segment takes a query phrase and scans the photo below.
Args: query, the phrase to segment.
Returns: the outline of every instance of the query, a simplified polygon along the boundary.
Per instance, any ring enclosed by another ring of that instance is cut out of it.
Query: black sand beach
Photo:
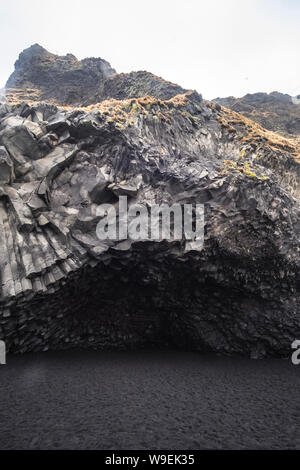
[[[221,358],[181,352],[135,352],[101,353],[82,351],[56,353],[30,354],[22,356],[8,356],[7,365],[0,367],[0,449],[238,449],[300,449],[300,367],[293,366],[290,361],[273,359],[258,361],[239,358]]]

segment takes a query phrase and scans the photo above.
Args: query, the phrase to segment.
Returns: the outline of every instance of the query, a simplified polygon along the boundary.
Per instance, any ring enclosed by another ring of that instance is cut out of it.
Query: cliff
[[[296,139],[288,139],[268,131],[240,114],[204,100],[198,93],[190,91],[178,94],[178,87],[156,78],[147,83],[148,73],[142,72],[137,74],[113,75],[105,79],[106,91],[120,99],[97,100],[90,105],[90,97],[81,97],[87,106],[59,106],[49,102],[5,103],[0,105],[0,234],[1,256],[0,338],[5,339],[9,352],[22,352],[73,347],[112,348],[131,348],[144,346],[171,347],[259,357],[266,355],[283,356],[289,354],[292,341],[300,336],[299,255],[299,147]],[[99,241],[95,231],[100,218],[97,209],[100,203],[112,203],[116,208],[119,195],[129,196],[128,205],[143,204],[149,209],[155,203],[205,204],[204,246],[198,246],[185,239],[144,241],[132,239]],[[138,96],[147,90],[152,90],[153,96]],[[49,93],[46,85],[40,85],[43,93]],[[103,82],[96,93],[105,89]],[[29,84],[37,86],[37,78]],[[61,99],[60,91],[53,99]]]
[[[176,95],[188,91],[148,72],[143,71],[126,74],[118,74],[105,60],[98,58],[89,58],[79,61],[71,54],[60,56],[50,53],[39,45],[35,44],[22,52],[15,64],[15,70],[8,80],[6,86],[6,94],[9,102],[16,103],[23,101],[39,101],[46,100],[58,105],[86,105],[112,98],[119,99],[138,97],[149,95],[162,99],[168,99]]]
[[[241,98],[227,97],[229,98],[217,98],[214,101],[243,115],[258,123],[268,130],[277,132],[287,137],[300,137],[300,96],[296,97],[292,97],[289,95],[276,92],[269,93],[271,94],[263,93],[248,94]]]

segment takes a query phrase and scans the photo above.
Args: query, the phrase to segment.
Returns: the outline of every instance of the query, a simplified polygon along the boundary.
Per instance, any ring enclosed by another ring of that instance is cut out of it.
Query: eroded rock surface
[[[283,94],[278,92],[273,92],[269,94],[265,93],[260,93],[248,94],[240,98],[231,97],[214,99],[214,101],[243,115],[257,122],[265,128],[272,131],[277,132],[285,136],[300,136],[300,101],[299,96],[293,97],[287,94]]]
[[[300,336],[299,266],[299,174],[298,149],[285,138],[272,139],[260,128],[252,129],[250,120],[232,119],[224,108],[205,101],[195,92],[187,92],[164,101],[150,97],[106,101],[87,108],[63,109],[47,103],[0,105],[0,128],[1,170],[0,189],[0,266],[1,280],[0,337],[6,340],[8,351],[19,352],[66,348],[76,346],[98,348],[130,348],[148,345],[181,347],[201,351],[244,354],[254,356],[290,354],[291,341]],[[96,208],[103,202],[117,204],[118,195],[129,195],[129,204],[140,202],[150,207],[154,203],[203,203],[205,207],[205,240],[203,249],[196,250],[186,241],[98,241],[95,228],[100,219]]]
[[[17,96],[24,91],[24,98],[31,99],[39,99],[44,100],[55,99],[62,103],[76,103],[80,102],[82,97],[88,93],[93,94],[97,89],[100,83],[108,77],[116,73],[107,61],[99,58],[88,58],[80,61],[73,55],[59,56],[51,53],[39,45],[35,44],[22,52],[15,64],[15,70],[8,80],[5,88],[12,89],[9,94]]]
[[[169,99],[178,94],[186,92],[183,88],[145,71],[117,74],[107,61],[100,58],[87,58],[80,61],[73,55],[59,56],[51,53],[39,45],[35,44],[22,52],[15,64],[15,70],[8,80],[6,86],[6,96],[8,101],[15,103],[25,101],[36,101],[47,100],[59,105],[87,105],[109,99],[121,99],[139,97],[149,95],[161,99]]]

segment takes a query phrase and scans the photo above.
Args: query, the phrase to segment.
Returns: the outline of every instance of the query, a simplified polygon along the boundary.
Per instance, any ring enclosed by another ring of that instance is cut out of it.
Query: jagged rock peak
[[[44,100],[55,99],[59,102],[74,102],[79,101],[84,94],[86,88],[91,93],[95,92],[101,82],[106,78],[115,74],[116,72],[107,61],[100,58],[87,58],[80,61],[72,54],[61,56],[51,53],[37,43],[22,52],[15,64],[15,69],[13,73],[9,78],[6,84],[6,89],[19,89],[23,90],[28,89],[36,90],[36,96]]]
[[[15,64],[15,70],[8,80],[6,86],[6,95],[9,102],[16,103],[23,101],[50,101],[58,105],[73,105],[80,106],[94,104],[111,98],[121,100],[129,98],[138,98],[148,95],[158,99],[167,100],[179,94],[184,94],[187,90],[175,84],[169,82],[146,71],[117,74],[107,61],[99,58],[87,58],[80,61],[73,55],[59,56],[51,53],[38,44],[35,44],[22,52]]]

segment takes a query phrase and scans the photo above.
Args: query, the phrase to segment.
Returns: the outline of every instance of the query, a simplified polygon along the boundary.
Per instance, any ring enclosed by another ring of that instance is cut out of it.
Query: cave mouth
[[[202,341],[191,319],[188,299],[193,298],[193,285],[187,277],[188,266],[183,271],[181,263],[174,272],[172,265],[174,262],[164,253],[163,259],[156,258],[151,251],[142,248],[131,252],[116,252],[116,256],[106,265],[103,261],[94,266],[87,265],[71,275],[54,293],[38,294],[23,307],[17,306],[13,308],[11,317],[15,319],[14,327],[18,333],[8,345],[9,351],[18,353],[22,352],[65,349],[78,347],[103,350],[118,349],[141,349],[160,348],[192,350],[209,350]]]
[[[228,259],[221,259],[220,254],[209,255],[192,252],[178,258],[178,252],[172,254],[169,245],[159,244],[155,247],[150,244],[127,251],[116,251],[98,264],[87,265],[69,276],[55,292],[36,296],[29,302],[12,310],[13,323],[9,324],[8,351],[17,353],[75,348],[110,350],[165,348],[192,351],[260,356],[268,353],[279,356],[291,348],[289,333],[295,334],[294,323],[283,338],[281,330],[282,312],[276,308],[276,299],[263,299],[255,289],[252,293],[246,290],[242,283],[237,281],[241,266]],[[250,280],[250,270],[246,276]]]

